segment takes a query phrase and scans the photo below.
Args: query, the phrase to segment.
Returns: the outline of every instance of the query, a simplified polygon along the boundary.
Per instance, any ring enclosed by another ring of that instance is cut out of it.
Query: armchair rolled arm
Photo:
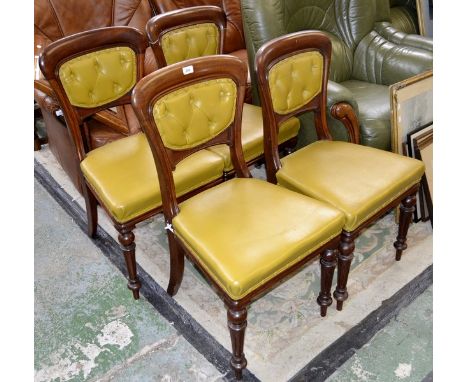
[[[360,144],[360,132],[358,119],[355,113],[353,107],[349,103],[345,102],[340,102],[333,105],[330,110],[332,117],[340,121],[345,127],[347,130],[350,143]]]
[[[349,103],[354,110],[356,114],[359,114],[359,110],[358,105],[353,95],[349,89],[343,86],[336,82],[329,80],[327,88],[327,108],[331,108],[335,104],[342,102]]]
[[[404,45],[425,50],[433,52],[433,40],[430,38],[415,34],[408,34],[398,30],[391,25],[390,23],[386,22],[380,22],[375,24],[374,30],[383,37],[389,41],[395,44],[400,45]]]
[[[432,52],[425,50],[408,46],[395,44],[387,40],[375,31],[373,31],[361,40],[355,51],[352,78],[359,80],[379,84],[390,85],[408,78],[433,68],[433,56]]]

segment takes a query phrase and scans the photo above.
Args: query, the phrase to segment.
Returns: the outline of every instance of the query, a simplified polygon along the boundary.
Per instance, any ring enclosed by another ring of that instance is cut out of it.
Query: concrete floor
[[[69,216],[36,181],[35,183],[35,381],[110,381],[213,381],[222,380],[222,375],[199,353],[143,298],[135,303],[126,287],[122,274],[107,260],[89,238],[80,230]],[[432,286],[400,313],[397,318],[380,331],[362,348],[327,380],[334,382],[355,381],[420,381],[431,373],[432,367]]]

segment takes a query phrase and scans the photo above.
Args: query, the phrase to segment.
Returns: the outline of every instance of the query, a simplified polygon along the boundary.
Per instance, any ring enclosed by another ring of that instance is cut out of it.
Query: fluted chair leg
[[[396,250],[396,261],[400,261],[403,250],[407,249],[407,245],[406,242],[407,238],[407,234],[412,218],[413,214],[415,210],[416,199],[416,195],[414,194],[408,196],[402,200],[400,207],[399,225],[397,239],[394,243],[394,246]]]
[[[321,289],[318,297],[317,302],[320,306],[320,311],[322,317],[326,316],[328,306],[330,306],[333,301],[331,295],[331,287],[334,273],[337,262],[337,254],[338,250],[334,249],[326,249],[321,255],[320,261],[321,267]]]
[[[168,236],[170,257],[170,278],[169,283],[167,288],[167,292],[170,296],[174,296],[177,292],[181,284],[183,278],[184,270],[184,254],[182,250],[174,237],[173,233],[168,232]]]
[[[125,260],[127,268],[128,276],[128,280],[127,287],[132,291],[134,299],[139,299],[139,291],[141,287],[141,283],[138,278],[137,273],[136,266],[135,249],[135,245],[134,241],[135,237],[132,231],[133,227],[119,227],[118,229],[119,233],[118,237]]]
[[[354,238],[350,232],[343,231],[341,235],[341,240],[339,248],[338,261],[338,277],[337,286],[333,294],[334,297],[337,301],[337,310],[341,311],[343,306],[343,302],[348,298],[347,286],[347,282],[351,263],[354,256],[353,254],[355,246],[354,242]]]
[[[231,365],[234,371],[237,380],[242,380],[242,370],[246,368],[247,362],[243,351],[244,347],[245,330],[247,326],[247,310],[244,306],[242,308],[234,306],[235,307],[228,307],[227,316],[228,325],[230,332],[232,347]]]

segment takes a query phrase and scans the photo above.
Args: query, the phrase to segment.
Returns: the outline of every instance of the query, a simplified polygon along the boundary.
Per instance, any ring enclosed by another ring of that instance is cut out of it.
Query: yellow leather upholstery
[[[304,105],[315,97],[321,91],[323,68],[323,57],[318,51],[312,51],[295,55],[282,60],[277,63],[270,69],[268,80],[274,111],[281,115],[290,113]]]
[[[243,108],[242,123],[242,145],[245,159],[247,162],[259,156],[264,153],[263,140],[263,128],[262,111],[261,107],[249,104],[244,104]],[[297,118],[292,117],[280,125],[279,131],[278,142],[282,143],[296,136],[297,136],[300,126],[300,122]],[[231,160],[229,149],[227,145],[219,145],[208,148],[208,150],[212,151],[219,155],[224,159],[225,167],[225,171],[230,171],[233,167]]]
[[[154,161],[150,147],[144,134],[140,133],[113,142],[92,151],[88,155],[81,163],[81,168],[86,179],[96,193],[117,222],[124,223],[136,217],[161,205],[161,197],[158,178]],[[223,162],[218,156],[206,150],[202,150],[181,161],[177,166],[174,174],[174,178],[177,194],[182,195],[220,177],[223,169]]]
[[[128,47],[115,47],[94,52],[77,57],[67,61],[60,66],[59,75],[61,82],[71,104],[75,106],[86,108],[94,108],[110,102],[121,97],[131,90],[135,84],[137,71],[136,55],[134,51]]]
[[[187,86],[164,96],[157,101],[153,108],[153,115],[162,139],[165,146],[174,150],[188,149],[207,141],[227,128],[234,120],[237,91],[236,84],[230,79],[225,78],[201,82]]]
[[[285,187],[311,197],[328,203],[344,212],[346,219],[344,230],[352,231],[419,181],[424,172],[424,164],[420,161],[381,150],[340,141],[318,141],[301,149],[282,159],[282,167],[277,173],[278,184]]]
[[[161,40],[161,45],[167,65],[193,58],[208,55],[212,55],[217,54],[219,41],[219,31],[217,27],[214,23],[204,23],[180,28],[165,33]]]
[[[343,213],[325,204],[258,179],[235,178],[207,190],[180,204],[180,212],[172,221],[175,233],[191,251],[204,268],[232,299],[238,300],[267,282],[280,272],[288,268],[334,237],[340,234],[344,221]]]

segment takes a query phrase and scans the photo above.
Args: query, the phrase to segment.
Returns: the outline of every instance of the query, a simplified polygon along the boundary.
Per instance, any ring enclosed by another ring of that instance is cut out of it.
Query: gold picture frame
[[[406,137],[412,132],[433,121],[433,107],[432,103],[433,93],[433,71],[429,70],[390,86],[391,110],[391,135],[392,151],[404,155],[408,155]]]

